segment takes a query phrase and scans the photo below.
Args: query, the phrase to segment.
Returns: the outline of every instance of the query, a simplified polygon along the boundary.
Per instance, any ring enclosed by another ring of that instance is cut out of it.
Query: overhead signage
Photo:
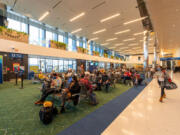
[[[19,53],[10,53],[9,56],[11,58],[16,58],[23,59],[24,57],[24,55]]]
[[[160,58],[160,61],[165,61],[176,60],[180,60],[180,57],[167,57],[165,58]]]

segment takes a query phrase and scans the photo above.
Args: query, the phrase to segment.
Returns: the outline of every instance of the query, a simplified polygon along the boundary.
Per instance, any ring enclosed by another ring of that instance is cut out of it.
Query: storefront
[[[28,62],[29,60],[29,72],[31,71],[35,71],[33,72],[38,73],[40,71],[42,71],[44,73],[48,73],[52,72],[53,69],[56,72],[65,72],[69,70],[67,69],[72,69],[76,71],[77,67],[77,66],[76,62],[77,63],[75,59],[67,59],[51,57],[41,56],[37,56],[29,55]]]
[[[3,62],[2,60],[3,66],[2,65],[3,73],[3,80],[5,81],[9,81],[10,79],[14,79],[15,77],[15,69],[19,70],[21,66],[22,67],[24,68],[24,74],[25,78],[27,78],[28,72],[28,55],[24,54],[16,53],[0,52],[0,55],[3,56]]]

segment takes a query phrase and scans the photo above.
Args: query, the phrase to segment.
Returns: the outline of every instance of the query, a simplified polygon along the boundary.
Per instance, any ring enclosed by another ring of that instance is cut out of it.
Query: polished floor
[[[178,86],[178,88],[174,90],[166,90],[166,92],[167,98],[163,100],[165,101],[162,103],[159,102],[160,93],[160,89],[157,83],[157,80],[155,79],[147,86],[121,114],[107,127],[101,135],[180,135],[180,87],[179,89],[180,83],[180,73],[177,74],[173,74],[173,82],[175,82]]]

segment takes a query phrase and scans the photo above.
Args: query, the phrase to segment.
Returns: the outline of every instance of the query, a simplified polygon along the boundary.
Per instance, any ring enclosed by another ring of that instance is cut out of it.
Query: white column
[[[157,63],[157,40],[155,36],[154,43],[154,55],[153,68],[155,68]]]
[[[150,32],[146,31],[144,33],[144,68],[148,67],[148,51],[149,37],[149,33]]]

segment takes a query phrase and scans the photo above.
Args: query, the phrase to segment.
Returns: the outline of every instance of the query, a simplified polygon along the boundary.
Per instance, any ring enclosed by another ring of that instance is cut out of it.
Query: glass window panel
[[[31,44],[38,45],[40,43],[39,30],[38,28],[30,25],[29,30],[29,43]]]
[[[29,58],[29,62],[30,66],[37,66],[38,64],[38,59],[36,58]]]
[[[64,42],[63,35],[58,35],[58,41],[60,42]]]
[[[21,23],[21,31],[27,33],[28,32],[27,28],[27,24],[23,23]]]
[[[59,72],[59,61],[57,60],[53,60],[53,69],[55,72]]]
[[[68,41],[68,50],[71,51],[73,50],[72,43],[72,38],[69,38]]]
[[[77,41],[77,47],[78,45],[78,48],[80,43],[78,39]]]
[[[46,31],[46,47],[49,47],[49,41],[52,40],[53,40],[53,33],[49,31]]]
[[[11,19],[8,18],[7,21],[8,19],[8,28],[15,29],[13,30],[21,31],[21,23],[18,21]]]
[[[64,68],[63,65],[64,65],[63,60],[59,60],[59,72],[63,72],[64,71],[63,68]]]
[[[52,72],[53,68],[53,63],[52,59],[46,59],[46,72],[48,73]]]
[[[68,69],[68,60],[64,60],[64,71],[67,71]]]
[[[45,59],[41,59],[40,62],[41,63],[40,66],[41,71],[44,73],[46,72],[46,60]]]
[[[73,69],[73,61],[71,60],[69,60],[68,69]]]

